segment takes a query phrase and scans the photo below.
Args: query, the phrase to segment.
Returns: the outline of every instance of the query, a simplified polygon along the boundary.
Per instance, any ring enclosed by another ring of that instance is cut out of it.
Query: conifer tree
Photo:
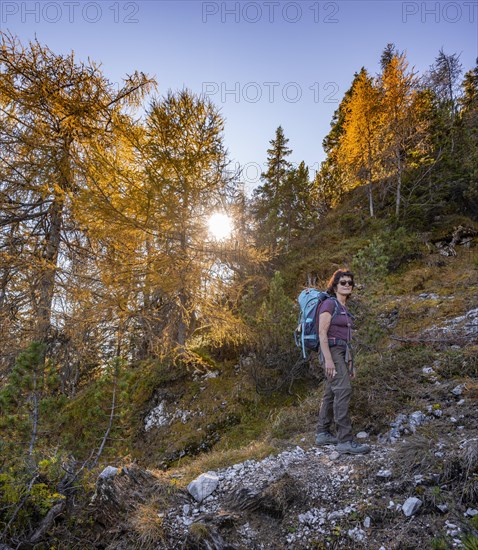
[[[267,170],[261,176],[263,184],[254,190],[252,209],[257,226],[261,228],[258,238],[259,244],[274,249],[284,243],[284,224],[285,220],[284,207],[284,193],[285,181],[292,164],[286,158],[293,152],[287,146],[289,140],[285,137],[283,129],[280,125],[276,131],[275,139],[270,141],[271,146],[267,151]]]
[[[350,183],[348,187],[353,187],[362,182],[368,184],[369,207],[370,217],[374,217],[374,206],[372,188],[373,181],[379,173],[379,153],[380,147],[378,139],[379,135],[380,98],[379,92],[372,79],[363,67],[354,83],[353,91],[348,102],[343,125],[343,133],[341,137],[338,156],[339,162],[349,168],[349,172],[354,181]]]
[[[463,201],[463,205],[468,212],[476,217],[478,210],[478,58],[477,58],[475,67],[466,73],[462,85],[463,93],[460,99],[461,109],[460,113],[461,143],[461,151],[459,156],[461,165],[465,172],[464,177]]]
[[[462,107],[462,113],[464,114],[475,111],[476,112],[478,105],[478,58],[477,58],[475,67],[467,72],[464,76],[463,83],[462,81],[463,94],[460,98],[459,101]]]
[[[235,321],[218,297],[225,285],[224,279],[214,273],[218,252],[207,235],[207,221],[214,209],[222,206],[227,198],[229,185],[225,169],[227,162],[222,135],[224,122],[217,109],[212,103],[196,96],[186,89],[176,94],[169,92],[165,98],[153,100],[147,114],[145,143],[142,153],[146,167],[146,183],[150,215],[147,224],[153,236],[149,242],[150,266],[154,268],[149,284],[162,308],[162,331],[156,336],[161,338],[165,349],[172,346],[178,355],[185,357],[189,353],[187,343],[195,331],[204,330],[205,324],[224,335]],[[231,338],[239,337],[241,331],[237,322],[234,330],[229,330]]]
[[[343,98],[338,108],[334,113],[331,123],[331,128],[328,135],[323,140],[322,144],[327,157],[321,164],[320,169],[316,175],[314,182],[321,203],[326,209],[334,206],[340,201],[344,194],[349,188],[351,176],[349,165],[340,161],[339,149],[340,141],[344,133],[344,125],[347,115],[349,107],[349,103],[353,94],[354,88],[359,78],[359,74],[355,73],[351,86],[345,93]]]
[[[303,160],[297,168],[292,168],[287,175],[284,182],[283,200],[284,204],[284,226],[283,230],[285,241],[285,247],[288,251],[292,242],[298,239],[305,233],[313,228],[317,222],[319,216],[318,201],[314,185],[309,178],[309,171]]]
[[[434,95],[434,102],[436,113],[436,120],[440,122],[443,141],[439,146],[445,149],[445,154],[453,155],[456,139],[455,135],[457,128],[455,123],[458,109],[458,99],[460,91],[460,78],[462,74],[462,65],[457,54],[447,55],[442,48],[430,69],[424,80],[426,88],[432,91]]]
[[[383,72],[393,59],[395,57],[401,56],[400,55],[394,43],[388,43],[384,49],[381,55],[380,62],[380,66]]]
[[[1,175],[1,197],[5,215],[2,221],[5,228],[2,235],[11,251],[20,252],[19,257],[8,263],[2,274],[2,298],[4,308],[9,308],[21,295],[19,311],[23,339],[45,342],[51,335],[52,307],[58,287],[58,263],[67,264],[69,231],[79,229],[72,213],[80,191],[85,187],[84,168],[88,162],[90,146],[111,148],[115,139],[114,127],[120,123],[124,108],[136,106],[153,83],[144,74],[136,73],[126,79],[123,87],[118,90],[103,75],[99,67],[92,62],[85,64],[78,63],[73,53],[65,56],[57,55],[36,41],[25,47],[14,36],[1,33],[0,59],[3,69],[0,85],[0,101],[2,116],[0,121]],[[14,271],[18,277],[11,278]]]
[[[426,150],[427,122],[420,108],[422,104],[420,95],[418,93],[418,80],[416,74],[408,69],[408,63],[404,54],[396,54],[390,60],[381,73],[379,81],[380,99],[381,110],[379,140],[381,144],[383,175],[393,177],[395,181],[395,217],[399,217],[402,198],[402,187],[404,175],[412,157],[417,155],[417,152],[424,154]]]
[[[430,68],[428,75],[426,75],[425,80],[427,87],[431,89],[435,94],[440,103],[448,104],[453,116],[456,114],[458,96],[460,92],[460,78],[462,74],[462,65],[459,59],[460,56],[456,54],[447,55],[441,47],[435,62]]]

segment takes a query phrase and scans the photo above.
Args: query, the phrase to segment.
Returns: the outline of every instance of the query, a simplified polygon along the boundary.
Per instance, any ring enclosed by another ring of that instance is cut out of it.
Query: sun
[[[208,224],[209,232],[215,239],[220,240],[227,239],[231,235],[233,228],[233,224],[231,218],[227,215],[223,213],[214,213],[209,217]]]

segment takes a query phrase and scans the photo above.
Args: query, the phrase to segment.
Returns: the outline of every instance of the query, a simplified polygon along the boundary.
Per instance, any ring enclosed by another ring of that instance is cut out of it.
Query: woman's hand
[[[331,378],[335,377],[336,373],[335,364],[334,365],[333,361],[327,361],[326,359],[325,366],[325,373],[327,377],[327,378]]]

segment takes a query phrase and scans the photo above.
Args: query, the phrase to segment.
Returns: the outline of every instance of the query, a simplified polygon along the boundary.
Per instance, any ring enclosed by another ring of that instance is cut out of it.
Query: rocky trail
[[[227,550],[260,549],[363,548],[377,550],[414,549],[418,546],[435,549],[460,548],[476,550],[478,542],[478,420],[476,410],[478,388],[475,377],[441,377],[442,361],[438,360],[417,370],[414,383],[420,383],[420,408],[407,412],[398,410],[387,432],[372,436],[362,431],[355,437],[371,446],[370,455],[339,455],[334,446],[316,447],[312,433],[301,438],[298,445],[286,444],[281,453],[258,460],[248,460],[225,468],[204,472],[188,484],[183,474],[145,470],[135,465],[119,469],[108,466],[99,477],[89,512],[97,535],[96,549],[123,550],[134,548]],[[448,335],[468,343],[478,334],[478,312],[476,308],[461,316],[436,325],[423,332],[421,336],[447,339]],[[421,295],[418,299],[430,299],[430,295]],[[161,409],[161,423],[166,413]],[[451,349],[461,347],[451,343]]]
[[[176,492],[165,508],[155,507],[161,523],[161,538],[144,543],[143,548],[254,549],[360,548],[380,549],[415,548],[418,543],[429,549],[432,539],[442,540],[445,548],[465,548],[462,539],[471,530],[470,521],[477,513],[478,483],[476,473],[478,462],[478,440],[473,396],[469,396],[466,385],[448,385],[442,389],[448,397],[447,402],[408,414],[399,414],[386,433],[371,439],[366,433],[357,434],[372,446],[371,454],[361,456],[339,455],[332,446],[316,447],[304,439],[303,445],[291,447],[278,454],[259,461],[249,460],[224,469],[204,473],[184,488]],[[132,548],[128,536],[128,518],[138,502],[145,502],[165,480],[133,466],[122,470],[108,469],[98,480],[94,506],[112,540],[105,548],[113,549]],[[439,384],[430,368],[425,374],[433,385]],[[432,426],[435,436],[426,433]]]

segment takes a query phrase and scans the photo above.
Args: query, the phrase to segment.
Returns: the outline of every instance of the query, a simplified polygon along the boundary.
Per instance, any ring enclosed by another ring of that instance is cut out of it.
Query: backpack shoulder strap
[[[335,305],[334,312],[332,316],[332,319],[337,316],[340,310],[339,302],[335,296],[331,296],[330,299],[332,299],[334,301]]]

